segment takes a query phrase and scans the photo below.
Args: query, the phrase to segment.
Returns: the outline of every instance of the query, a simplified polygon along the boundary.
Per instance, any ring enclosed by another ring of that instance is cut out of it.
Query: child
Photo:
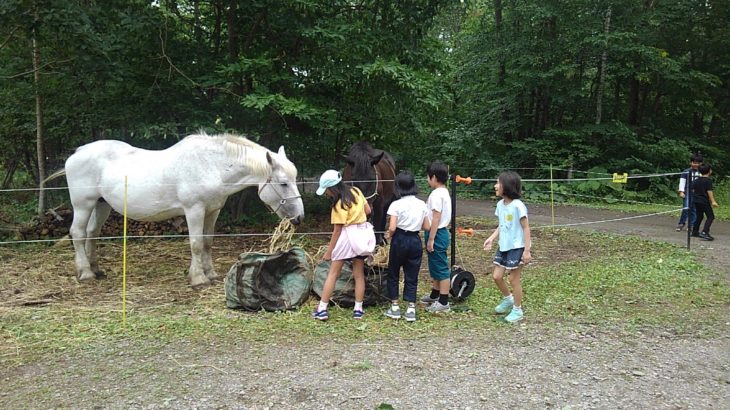
[[[387,213],[390,217],[389,224],[384,237],[390,241],[388,282],[387,283],[388,295],[392,302],[391,306],[385,314],[388,317],[396,320],[402,318],[398,300],[399,276],[400,268],[403,267],[404,277],[403,300],[408,303],[408,307],[405,313],[405,320],[411,322],[416,320],[415,304],[416,300],[418,279],[423,252],[419,233],[421,229],[428,230],[430,226],[426,217],[428,213],[426,205],[423,201],[415,197],[418,192],[413,175],[406,171],[398,174],[395,178],[395,188],[397,199],[389,207]]]
[[[434,313],[450,312],[450,306],[448,301],[450,286],[450,267],[446,252],[450,242],[450,235],[447,227],[450,223],[452,208],[451,200],[448,190],[445,185],[448,179],[448,171],[446,165],[439,161],[433,161],[427,169],[428,183],[433,190],[429,196],[427,202],[428,217],[430,228],[425,231],[425,238],[429,270],[432,280],[432,289],[430,295],[425,295],[421,298],[421,302],[429,305],[427,311]]]
[[[693,227],[692,236],[699,237],[703,240],[711,241],[715,239],[710,234],[710,228],[714,220],[714,212],[712,208],[719,206],[714,197],[712,181],[709,177],[713,173],[710,165],[704,164],[698,168],[701,176],[694,181],[692,185],[692,197],[697,217]],[[707,216],[703,231],[698,232],[704,216]]]
[[[360,319],[364,316],[363,307],[363,302],[365,291],[364,260],[373,252],[375,245],[375,239],[373,227],[370,223],[366,222],[367,216],[371,211],[366,199],[357,187],[346,186],[342,181],[341,174],[335,170],[329,170],[324,172],[320,178],[317,194],[322,195],[326,193],[332,200],[331,222],[334,226],[332,237],[322,260],[331,260],[331,265],[324,284],[320,302],[317,309],[313,315],[316,320],[326,321],[329,317],[327,310],[330,298],[335,288],[336,281],[340,274],[345,261],[352,260],[352,273],[355,283],[355,304],[353,312],[353,319]]]
[[[500,174],[494,187],[496,195],[503,198],[497,204],[495,213],[499,221],[499,227],[484,241],[484,250],[491,250],[492,242],[498,238],[498,248],[494,260],[493,279],[504,297],[500,304],[495,308],[495,312],[499,314],[506,313],[508,309],[513,308],[505,320],[512,323],[523,319],[522,300],[523,294],[520,279],[522,267],[531,261],[531,234],[528,222],[526,207],[520,199],[521,195],[521,180],[518,174],[514,172],[508,171]],[[511,295],[503,277],[506,270],[508,273],[513,291]]]
[[[683,209],[675,231],[682,231],[685,225],[685,223],[689,218],[689,227],[693,227],[696,221],[697,214],[693,206],[690,210],[689,203],[690,195],[687,195],[687,180],[691,177],[692,184],[700,175],[698,170],[703,161],[703,157],[699,152],[690,156],[690,167],[682,172],[680,179],[678,189],[679,196],[683,199]]]

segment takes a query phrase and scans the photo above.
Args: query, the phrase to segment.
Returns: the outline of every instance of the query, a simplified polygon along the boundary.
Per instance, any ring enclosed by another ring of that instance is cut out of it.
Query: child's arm
[[[527,217],[521,217],[520,221],[524,234],[524,238],[525,246],[522,259],[524,264],[528,264],[532,258],[531,255],[531,233]]]
[[[397,217],[393,215],[389,215],[389,223],[387,229],[385,233],[385,239],[390,240],[393,236],[397,227]]]
[[[714,197],[714,194],[712,190],[708,190],[707,193],[708,193],[708,197],[712,206],[715,207],[719,207],[719,205],[716,201]]]
[[[483,250],[488,251],[492,248],[493,241],[499,237],[499,225],[495,230],[485,241],[483,245]]]
[[[342,232],[343,224],[335,224],[333,229],[333,233],[330,242],[329,242],[327,250],[323,256],[323,260],[327,261],[331,260],[333,250]]]
[[[431,227],[429,220],[427,216],[424,216],[422,224],[422,230],[431,232],[430,231]]]
[[[679,195],[681,198],[685,198],[685,191],[684,193],[686,183],[686,179],[683,173],[682,175],[679,182],[678,191]]]
[[[370,215],[372,211],[370,205],[369,207],[369,203],[366,201],[364,205],[364,208],[366,215]]]
[[[432,209],[432,218],[431,225],[429,231],[429,238],[427,244],[427,252],[434,252],[434,243],[441,217],[441,212]]]

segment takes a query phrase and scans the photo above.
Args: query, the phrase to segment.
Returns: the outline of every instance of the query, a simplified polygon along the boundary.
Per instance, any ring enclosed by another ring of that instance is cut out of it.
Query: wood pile
[[[49,209],[43,216],[27,226],[18,229],[18,240],[26,240],[61,238],[69,234],[69,230],[73,219],[73,213],[72,209]],[[188,231],[184,217],[178,217],[158,222],[146,222],[127,219],[127,236],[134,236],[186,235]],[[105,237],[120,237],[123,233],[123,216],[113,210],[102,229],[100,236]]]

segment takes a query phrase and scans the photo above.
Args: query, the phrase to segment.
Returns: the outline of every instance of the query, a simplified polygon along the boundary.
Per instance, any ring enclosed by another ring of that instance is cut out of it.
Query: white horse
[[[286,157],[283,146],[275,153],[245,138],[228,134],[213,137],[203,134],[188,136],[168,149],[155,151],[136,148],[124,142],[112,140],[96,141],[80,147],[65,161],[65,168],[49,176],[47,180],[66,175],[74,215],[70,232],[75,250],[75,261],[78,279],[82,281],[103,277],[96,253],[96,240],[112,208],[122,214],[124,207],[125,176],[127,178],[127,214],[129,218],[145,221],[158,221],[181,215],[187,219],[192,257],[188,278],[191,286],[195,288],[208,285],[216,278],[211,253],[215,223],[228,196],[250,186],[257,185],[259,198],[281,218],[290,218],[295,225],[304,219],[304,208],[296,183],[297,168]]]

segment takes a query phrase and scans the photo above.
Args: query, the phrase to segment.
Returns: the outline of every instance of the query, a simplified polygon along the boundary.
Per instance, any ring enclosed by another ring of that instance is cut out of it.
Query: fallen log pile
[[[18,228],[18,240],[31,240],[61,238],[69,234],[69,230],[73,219],[73,213],[72,209],[49,209],[41,218],[37,218],[32,224]],[[158,222],[146,222],[127,219],[127,236],[134,236],[184,235],[188,233],[187,226],[184,217],[178,217]],[[101,230],[100,237],[118,237],[123,235],[123,215],[113,211]]]

